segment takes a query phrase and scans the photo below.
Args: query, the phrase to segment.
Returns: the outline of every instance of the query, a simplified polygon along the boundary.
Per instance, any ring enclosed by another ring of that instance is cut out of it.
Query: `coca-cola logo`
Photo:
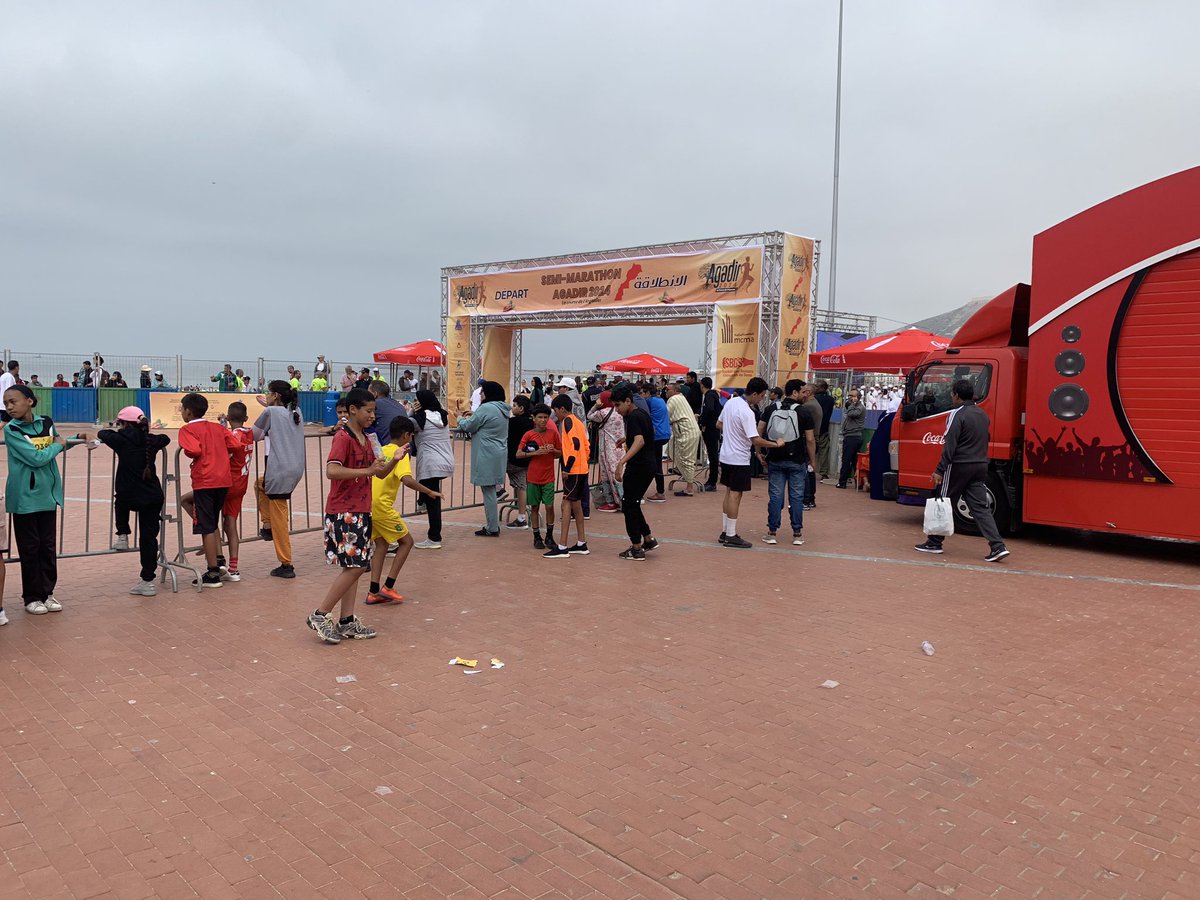
[[[922,441],[923,444],[931,444],[940,445],[944,444],[945,438],[944,434],[937,434],[930,432],[923,434]]]
[[[844,364],[846,360],[845,356],[842,354],[824,354],[819,357],[820,364],[831,365],[837,365]]]

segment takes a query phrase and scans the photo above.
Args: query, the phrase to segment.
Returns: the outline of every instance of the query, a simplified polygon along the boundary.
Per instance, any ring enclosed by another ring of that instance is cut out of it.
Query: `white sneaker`
[[[27,613],[35,615],[40,615],[48,613],[49,611],[45,603],[41,601],[35,601],[24,606]]]
[[[769,532],[762,537],[762,541],[767,544],[773,545],[777,544],[777,537],[775,532]]]
[[[414,548],[423,550],[432,549],[442,549],[442,543],[429,540],[424,540],[414,544]]]
[[[130,546],[129,535],[117,535],[113,544],[113,549],[117,551],[126,551],[130,550]]]
[[[62,611],[63,606],[55,597],[51,596],[46,599],[45,603],[46,609],[50,612],[55,612]]]
[[[0,626],[8,624],[8,620],[6,612],[0,607]]]
[[[129,590],[129,594],[133,595],[150,597],[157,595],[157,587],[155,581],[139,581],[136,585]]]

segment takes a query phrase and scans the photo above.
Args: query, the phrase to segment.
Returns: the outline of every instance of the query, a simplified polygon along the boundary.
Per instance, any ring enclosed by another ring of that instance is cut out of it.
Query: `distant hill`
[[[976,298],[957,308],[927,318],[913,323],[916,328],[945,336],[952,337],[972,315],[988,302],[992,298]]]

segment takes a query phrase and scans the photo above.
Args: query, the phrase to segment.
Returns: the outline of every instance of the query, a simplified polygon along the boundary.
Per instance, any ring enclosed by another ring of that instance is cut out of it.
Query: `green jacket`
[[[47,416],[35,416],[32,422],[13,420],[6,424],[3,431],[8,455],[8,474],[6,488],[6,507],[9,514],[23,514],[50,511],[63,504],[63,485],[59,467],[55,460],[63,448],[53,441],[56,433],[52,420]]]

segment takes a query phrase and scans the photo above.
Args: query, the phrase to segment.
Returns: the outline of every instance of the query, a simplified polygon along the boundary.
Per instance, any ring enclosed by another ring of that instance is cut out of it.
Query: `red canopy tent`
[[[903,331],[857,341],[824,351],[809,354],[808,362],[810,371],[850,369],[869,372],[879,372],[910,369],[928,352],[947,349],[951,342],[950,338],[913,328]]]
[[[689,371],[689,367],[649,354],[640,354],[601,364],[600,370],[622,373],[636,373],[644,375],[683,375]]]
[[[443,366],[445,362],[445,349],[441,343],[431,340],[427,340],[376,352],[373,356],[374,362],[385,362],[394,364],[433,367]]]

